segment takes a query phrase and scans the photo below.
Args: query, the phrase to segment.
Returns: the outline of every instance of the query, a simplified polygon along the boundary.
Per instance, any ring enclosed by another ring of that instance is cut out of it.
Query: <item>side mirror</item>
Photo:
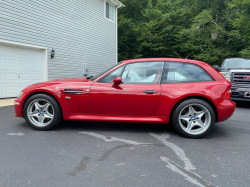
[[[113,83],[113,87],[118,87],[122,82],[122,78],[121,77],[117,77],[113,79],[114,85]]]
[[[221,68],[217,65],[213,65],[212,67],[216,70],[219,71],[220,69]]]

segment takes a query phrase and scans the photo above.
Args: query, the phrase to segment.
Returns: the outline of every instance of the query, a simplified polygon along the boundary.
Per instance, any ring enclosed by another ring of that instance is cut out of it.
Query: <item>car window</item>
[[[113,65],[104,71],[103,71],[99,73],[94,76],[90,76],[89,80],[93,81],[94,80],[102,75],[108,71],[121,64],[123,62],[121,61],[119,62],[118,63]]]
[[[159,84],[161,79],[163,68],[164,62],[139,62],[137,63],[127,64],[122,75],[122,82],[125,84]]]
[[[166,62],[165,66],[166,72],[167,73],[164,72],[162,83],[169,83],[188,82],[195,82],[212,81],[214,80],[204,69],[197,65],[188,63],[170,62]]]
[[[125,67],[123,66],[121,67],[120,67],[115,70],[111,72],[107,75],[98,81],[98,82],[105,83],[113,83],[113,79],[117,77],[120,77],[123,69]]]
[[[237,69],[241,69],[245,68],[249,69],[250,67],[250,59],[236,58],[232,58],[234,59],[226,59],[221,68],[224,69],[228,69],[232,68],[233,70],[233,68]]]

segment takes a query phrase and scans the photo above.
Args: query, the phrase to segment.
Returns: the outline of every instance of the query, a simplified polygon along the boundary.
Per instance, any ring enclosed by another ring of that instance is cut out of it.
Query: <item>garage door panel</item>
[[[19,89],[18,86],[7,86],[6,89],[6,95],[10,96],[17,95],[19,93]]]
[[[39,59],[42,58],[42,53],[39,52],[41,51],[35,50],[31,50],[30,56],[34,57]]]
[[[32,66],[34,69],[38,69],[42,68],[42,63],[39,61],[32,61],[31,64],[32,62]]]
[[[20,62],[20,68],[31,68],[31,64],[29,60],[22,60],[18,61]]]
[[[23,56],[28,56],[26,57],[30,56],[30,50],[29,50],[25,48],[18,48],[17,53],[18,55]]]
[[[3,44],[1,42],[0,47],[0,90],[0,98],[11,97],[16,97],[20,91],[29,85],[39,82],[43,81],[43,50],[25,47],[20,46]]]
[[[5,59],[4,67],[9,68],[18,68],[18,64],[16,59]]]
[[[19,76],[19,80],[22,81],[31,81],[31,75],[27,73],[20,73]]]
[[[0,96],[4,95],[3,94],[3,86],[0,86]]]
[[[11,73],[7,72],[6,75],[6,81],[18,81],[18,74],[16,73]]]
[[[37,82],[44,80],[43,79],[43,78],[42,74],[33,74],[33,80]]]
[[[17,51],[16,47],[10,46],[5,46],[4,49],[4,54],[9,55],[16,55],[16,51]]]

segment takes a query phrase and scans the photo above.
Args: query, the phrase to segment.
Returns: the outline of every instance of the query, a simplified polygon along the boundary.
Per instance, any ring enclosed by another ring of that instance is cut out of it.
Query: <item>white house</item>
[[[117,62],[117,13],[119,8],[124,7],[122,3],[117,0],[72,0],[74,1],[64,0],[60,1],[54,0],[42,0],[32,1],[28,0],[16,1],[0,1],[0,98],[15,97],[22,89],[28,85],[39,82],[58,78],[69,77],[79,77],[83,76],[83,62],[88,65],[87,75],[94,75],[111,65]],[[53,47],[55,54],[51,59],[51,53]]]

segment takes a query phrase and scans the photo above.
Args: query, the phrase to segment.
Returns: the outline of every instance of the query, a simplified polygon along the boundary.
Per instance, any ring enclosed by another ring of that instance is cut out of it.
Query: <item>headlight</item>
[[[221,75],[225,77],[224,78],[228,80],[229,81],[230,80],[230,76],[229,72],[220,72]]]
[[[19,99],[23,93],[24,92],[20,92],[17,97]]]

